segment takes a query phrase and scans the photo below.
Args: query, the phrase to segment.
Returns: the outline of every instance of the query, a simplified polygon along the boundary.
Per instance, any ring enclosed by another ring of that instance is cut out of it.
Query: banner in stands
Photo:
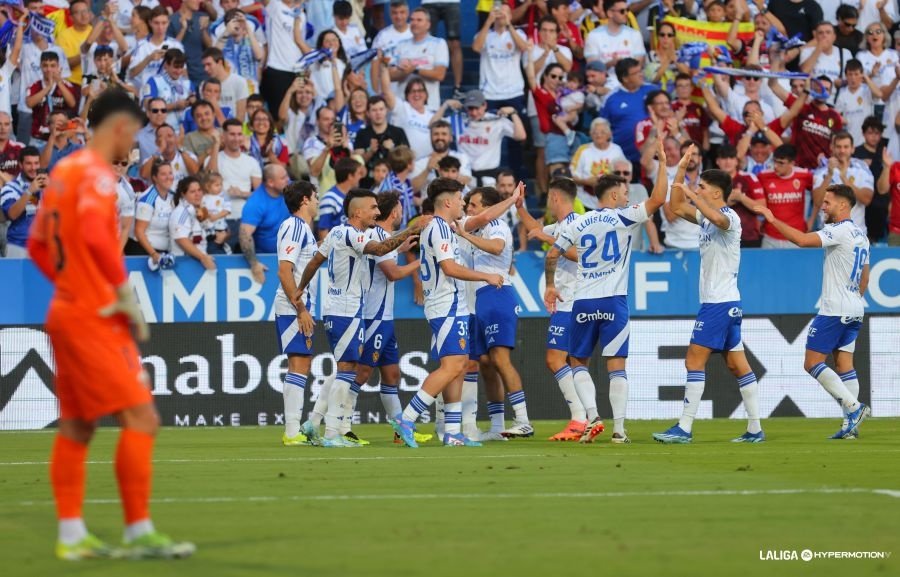
[[[271,321],[273,297],[277,287],[276,263],[273,255],[262,255],[261,260],[270,268],[263,286],[254,281],[244,259],[239,256],[217,257],[218,271],[208,273],[191,257],[179,257],[173,270],[160,272],[150,272],[144,258],[127,258],[130,277],[147,318],[151,323]],[[821,250],[743,250],[739,285],[746,315],[814,314],[820,294],[823,256]],[[695,251],[668,251],[662,255],[635,253],[632,257],[629,301],[632,315],[638,317],[693,317],[698,309],[699,252]],[[43,323],[52,288],[28,260],[0,259],[0,325],[34,325]],[[900,313],[900,248],[872,248],[870,280],[867,296],[868,313]],[[512,284],[517,294],[521,317],[547,317],[543,302],[543,252],[517,253]],[[414,304],[411,279],[397,282],[395,316],[399,319],[423,319],[423,309]]]
[[[151,379],[154,397],[165,426],[282,426],[284,421],[281,389],[287,362],[278,352],[273,323],[198,323],[160,324],[154,327],[151,341],[143,347],[143,362]],[[804,343],[811,316],[779,316],[744,318],[743,335],[749,361],[759,380],[762,416],[840,417],[839,407],[803,369]],[[694,319],[681,319],[639,319],[632,321],[628,376],[630,385],[628,419],[677,419],[682,409],[684,375],[683,360]],[[47,336],[38,326],[0,328],[0,430],[43,428],[56,422],[58,411],[52,383],[52,353]],[[900,416],[900,366],[895,359],[900,347],[900,325],[896,317],[875,315],[865,321],[857,343],[855,359],[861,385],[860,399],[871,404],[875,416]],[[523,319],[519,325],[519,342],[513,358],[525,381],[530,416],[535,419],[567,419],[569,415],[555,381],[544,364],[547,319]],[[434,366],[426,349],[431,338],[425,321],[397,321],[401,353],[401,396],[405,404]],[[745,417],[737,384],[718,356],[708,366],[706,391],[697,417]],[[359,397],[357,421],[372,423],[384,422],[385,415],[377,394],[377,374]],[[308,414],[325,378],[335,370],[332,355],[323,353],[315,356],[303,414]],[[610,417],[606,371],[596,359],[590,369],[596,381],[600,415]],[[316,350],[328,350],[321,330],[315,337]],[[480,419],[486,419],[483,398]],[[273,430],[273,440],[281,433]]]

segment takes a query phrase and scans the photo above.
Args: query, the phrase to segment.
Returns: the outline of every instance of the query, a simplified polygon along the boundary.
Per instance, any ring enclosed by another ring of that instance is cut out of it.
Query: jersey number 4
[[[621,255],[618,242],[618,237],[615,231],[610,231],[605,235],[600,253],[600,257],[606,261],[618,261]],[[590,260],[598,248],[598,244],[596,236],[592,235],[585,235],[580,238],[580,244],[585,250],[581,257],[581,266],[586,269],[596,268],[599,262],[593,262]]]

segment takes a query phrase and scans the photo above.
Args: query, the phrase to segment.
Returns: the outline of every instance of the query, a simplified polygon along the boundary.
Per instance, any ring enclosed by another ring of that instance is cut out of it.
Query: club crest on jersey
[[[466,342],[465,338],[460,338],[459,341],[459,345],[461,349],[465,349],[466,347]]]
[[[364,347],[361,343],[358,347],[358,353],[361,357],[362,356],[364,348]]]
[[[372,354],[372,360],[377,363],[380,357],[380,353],[376,351]]]
[[[308,349],[312,349],[312,338],[310,337],[306,337],[306,348]]]
[[[801,184],[799,179],[794,179],[792,183],[794,188],[797,189],[799,189]]]

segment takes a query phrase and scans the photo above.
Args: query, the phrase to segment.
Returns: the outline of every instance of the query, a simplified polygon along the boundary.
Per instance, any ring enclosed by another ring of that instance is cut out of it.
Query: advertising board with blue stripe
[[[155,323],[186,322],[228,322],[273,320],[272,305],[277,284],[277,264],[273,255],[261,255],[261,260],[270,269],[262,286],[254,281],[244,259],[239,256],[217,257],[218,270],[208,273],[192,258],[180,256],[173,270],[151,273],[144,258],[126,258],[130,278],[148,321]],[[820,296],[823,258],[822,250],[743,250],[739,283],[745,315],[814,314]],[[698,309],[699,253],[692,251],[671,251],[661,255],[635,253],[632,258],[629,288],[629,303],[632,316],[639,317],[693,317]],[[0,259],[0,324],[42,324],[53,289],[29,261]],[[874,247],[871,254],[870,282],[866,296],[868,313],[900,313],[900,248]],[[516,254],[516,272],[511,278],[521,317],[547,317],[543,304],[543,252],[526,252]],[[397,284],[395,314],[396,319],[423,319],[422,308],[414,304],[412,281],[407,278]]]

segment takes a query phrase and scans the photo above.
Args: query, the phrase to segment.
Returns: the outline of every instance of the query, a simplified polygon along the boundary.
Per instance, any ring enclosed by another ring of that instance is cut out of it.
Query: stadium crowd
[[[693,143],[698,151],[685,176],[694,185],[703,168],[719,167],[733,175],[736,190],[727,201],[742,218],[743,247],[779,248],[791,244],[750,210],[757,204],[767,205],[777,217],[804,231],[821,226],[820,205],[828,184],[850,184],[858,200],[851,217],[873,242],[900,245],[900,58],[892,46],[900,42],[897,0],[735,0],[723,1],[639,0],[480,0],[475,7],[480,27],[473,38],[461,38],[462,3],[426,0],[417,8],[402,0],[138,0],[0,0],[0,165],[3,257],[23,259],[29,229],[53,167],[91,138],[86,114],[93,99],[107,87],[118,86],[139,99],[147,120],[129,157],[117,159],[122,247],[127,255],[149,255],[151,267],[171,263],[170,256],[188,255],[213,270],[215,255],[242,251],[258,280],[266,271],[256,254],[275,252],[278,227],[289,215],[281,194],[291,180],[307,179],[317,186],[322,200],[317,237],[343,221],[342,200],[353,187],[400,192],[403,227],[420,213],[426,185],[440,175],[470,186],[493,185],[507,198],[521,179],[530,183],[529,210],[541,212],[551,177],[570,177],[578,187],[576,213],[598,206],[592,187],[603,173],[629,178],[633,203],[646,199],[657,175],[656,144],[664,138],[670,182],[683,152]],[[677,217],[667,202],[634,245],[637,250],[697,249],[697,226]],[[465,84],[464,42],[479,59],[477,88]],[[520,251],[530,242],[513,208],[508,214]],[[440,22],[446,39],[436,36]]]

